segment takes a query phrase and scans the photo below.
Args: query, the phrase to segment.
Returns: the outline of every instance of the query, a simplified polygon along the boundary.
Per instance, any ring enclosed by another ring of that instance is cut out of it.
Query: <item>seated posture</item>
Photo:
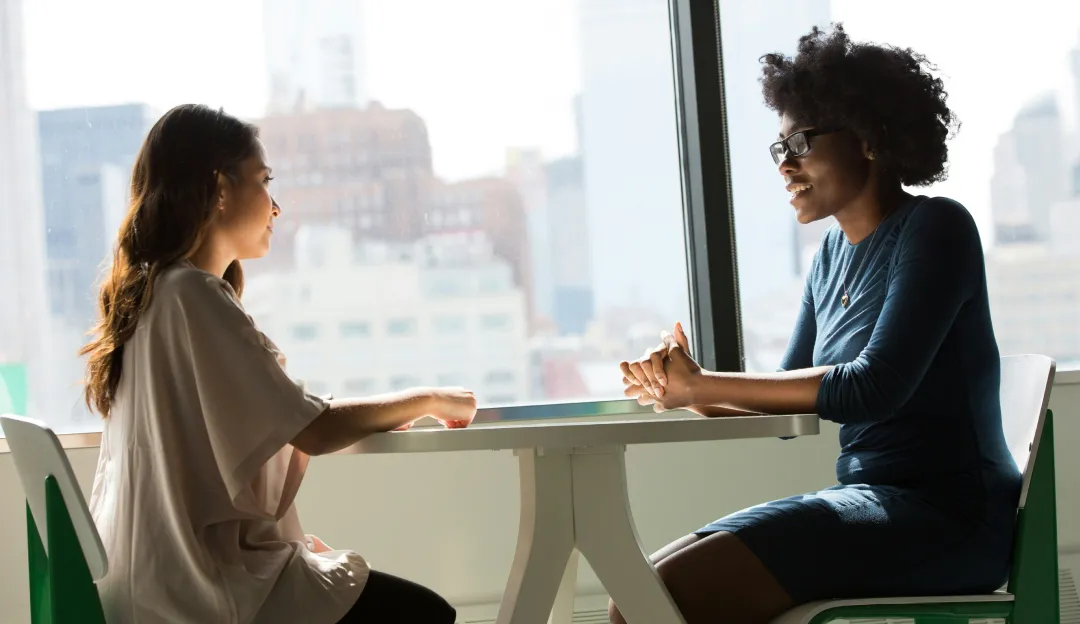
[[[681,326],[641,360],[622,364],[627,395],[662,409],[686,408],[707,416],[765,413],[815,413],[842,426],[834,487],[758,505],[724,517],[667,546],[652,557],[658,571],[688,623],[763,623],[797,604],[819,599],[992,592],[1006,580],[1021,478],[1006,446],[1001,423],[999,352],[992,327],[982,247],[975,222],[964,207],[952,200],[908,195],[902,187],[927,185],[945,177],[946,139],[954,122],[941,81],[929,74],[925,58],[909,50],[851,42],[840,25],[828,33],[815,29],[800,40],[797,56],[765,55],[763,85],[765,102],[781,116],[779,140],[770,147],[800,224],[834,216],[837,223],[825,233],[806,281],[798,319],[779,372],[762,374],[706,372],[692,360]],[[623,622],[616,605],[611,605],[612,622]]]
[[[356,552],[333,549],[302,531],[294,502],[311,456],[339,450],[370,434],[401,428],[428,414],[450,426],[468,426],[477,405],[471,392],[453,388],[420,389],[362,399],[325,400],[310,394],[286,375],[283,356],[240,306],[243,281],[240,260],[265,256],[280,208],[269,193],[270,167],[255,126],[204,106],[184,105],[167,112],[151,129],[133,167],[130,208],[120,228],[113,265],[100,293],[101,318],[95,339],[88,345],[87,401],[106,418],[90,506],[107,551],[110,570],[98,587],[109,623],[120,624],[273,624],[359,622],[454,623],[455,610],[437,594],[416,584],[372,570]]]

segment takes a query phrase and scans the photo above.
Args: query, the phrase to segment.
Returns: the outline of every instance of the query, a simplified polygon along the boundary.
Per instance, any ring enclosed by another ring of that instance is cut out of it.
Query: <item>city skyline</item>
[[[425,118],[431,130],[436,174],[450,180],[500,173],[507,147],[539,148],[548,160],[574,153],[573,101],[581,88],[580,45],[575,17],[578,1],[552,0],[541,9],[529,3],[469,0],[453,4],[418,0],[373,3],[366,8],[370,97],[392,108],[410,108]],[[179,102],[201,101],[253,119],[262,116],[269,94],[260,24],[260,0],[237,0],[219,5],[203,0],[173,9],[144,6],[135,0],[100,0],[91,6],[71,0],[36,0],[27,7],[29,98],[36,110],[92,105],[143,102],[161,110]],[[967,203],[982,227],[990,225],[988,179],[995,136],[1008,129],[1017,108],[1044,91],[1060,93],[1070,127],[1075,125],[1077,95],[1066,80],[1070,52],[1080,35],[1080,5],[1034,0],[977,16],[985,32],[1010,32],[1009,46],[960,46],[948,30],[972,18],[963,5],[917,0],[903,10],[878,2],[832,0],[832,20],[843,22],[855,38],[914,47],[940,66],[951,101],[965,125],[951,144],[952,179],[936,188]],[[86,26],[108,16],[124,15],[113,27],[133,26],[123,39],[104,41]],[[461,28],[477,28],[476,36],[437,27],[457,15],[481,15],[485,19],[465,20]],[[175,32],[140,32],[136,24],[165,17],[177,24]],[[198,28],[219,45],[199,49],[185,44],[187,33]],[[1041,9],[1053,8],[1057,19],[1033,29],[1022,26],[1035,20]],[[1011,88],[987,93],[997,73],[1010,76]],[[152,48],[156,54],[133,59],[127,46]],[[79,57],[49,54],[49,49],[81,48]],[[957,171],[956,162],[969,163],[978,174]],[[219,14],[210,24],[198,16],[209,11]],[[491,54],[491,50],[524,50],[524,54]],[[59,11],[70,17],[59,24],[50,18]],[[761,157],[754,153],[732,153],[733,159]],[[424,57],[425,49],[439,49],[439,55]],[[480,111],[470,103],[491,102]],[[126,80],[132,74],[143,76],[139,81]],[[177,81],[186,74],[198,80]],[[940,16],[927,22],[925,14]]]
[[[434,234],[482,232],[501,261],[508,262],[522,296],[529,341],[515,357],[527,357],[530,390],[513,394],[534,399],[591,391],[612,392],[597,372],[637,353],[674,320],[689,321],[674,87],[665,0],[558,0],[544,12],[529,4],[505,6],[490,0],[469,0],[451,9],[441,4],[404,0],[404,7],[432,18],[418,21],[404,9],[358,0],[324,0],[363,10],[366,19],[349,45],[368,67],[335,76],[357,87],[346,99],[301,99],[303,105],[275,113],[267,85],[274,61],[263,53],[275,20],[260,20],[262,0],[246,0],[225,6],[223,18],[254,26],[257,39],[244,32],[224,46],[234,64],[200,65],[204,50],[193,50],[184,59],[162,52],[158,69],[141,81],[116,81],[107,59],[128,49],[112,40],[65,65],[41,52],[58,33],[40,30],[41,10],[69,0],[40,0],[30,13],[29,103],[61,103],[74,91],[82,104],[64,109],[44,105],[38,117],[44,146],[51,120],[85,121],[82,143],[57,140],[41,153],[50,236],[87,234],[81,250],[107,243],[121,205],[117,188],[131,164],[93,154],[110,98],[135,101],[159,114],[180,101],[177,94],[213,94],[212,103],[261,123],[278,179],[273,185],[287,209],[270,260],[253,265],[252,276],[296,282],[313,279],[310,270],[279,262],[297,229],[310,225],[344,226],[359,241],[412,243]],[[740,280],[748,363],[753,370],[774,368],[790,332],[808,241],[817,244],[811,228],[797,228],[778,174],[764,150],[775,135],[776,116],[760,103],[758,53],[766,51],[794,52],[797,37],[816,23],[843,20],[854,39],[892,40],[891,31],[934,61],[964,125],[951,147],[951,180],[919,192],[953,196],[970,207],[987,245],[1003,344],[1024,346],[1035,328],[1054,322],[1056,344],[1080,344],[1080,325],[1069,325],[1077,303],[1061,303],[1050,316],[1034,317],[1023,306],[1031,278],[1065,280],[1044,268],[1046,248],[1000,249],[994,245],[994,163],[1016,161],[998,141],[1046,113],[1047,90],[1055,96],[1054,124],[1034,123],[1029,144],[1048,131],[1066,147],[1080,112],[1080,80],[1072,82],[1072,66],[1080,57],[1080,8],[1072,26],[1052,25],[1060,39],[1023,49],[961,46],[941,35],[948,21],[915,27],[907,14],[886,19],[879,6],[850,0],[791,0],[779,21],[771,10],[732,1],[722,3],[724,51]],[[1029,204],[1039,207],[1042,231],[1067,212],[1046,189],[1072,187],[1066,177],[1048,174]],[[79,372],[73,353],[82,336],[78,321],[62,327],[52,318],[44,334],[62,346],[64,376]],[[1004,72],[1022,68],[1020,87],[997,93],[998,74],[985,69],[987,62]],[[110,9],[131,7],[135,20],[148,17],[127,0],[102,0],[99,12],[82,15],[91,23]],[[490,27],[489,19],[533,26],[517,38]],[[451,46],[438,27],[454,18],[465,24]],[[286,337],[296,329],[279,315],[272,323]],[[554,45],[539,34],[567,34],[565,45]],[[244,68],[230,84],[222,76],[238,64]],[[16,162],[35,149],[20,144]],[[299,62],[289,72],[307,72],[312,65]],[[460,20],[468,9],[486,19]],[[145,71],[139,56],[127,72]],[[71,75],[70,89],[52,91]],[[987,19],[1018,19],[1015,12]],[[142,33],[124,44],[138,46]],[[351,300],[348,309],[368,309]]]

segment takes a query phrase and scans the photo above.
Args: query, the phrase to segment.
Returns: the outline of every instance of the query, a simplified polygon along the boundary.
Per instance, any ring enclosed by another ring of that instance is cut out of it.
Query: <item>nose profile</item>
[[[272,197],[272,213],[274,217],[280,216],[282,210],[280,206],[275,197]]]
[[[790,155],[790,152],[786,151],[784,153],[784,157],[778,165],[778,171],[782,176],[787,177],[799,171],[799,167],[798,160]]]

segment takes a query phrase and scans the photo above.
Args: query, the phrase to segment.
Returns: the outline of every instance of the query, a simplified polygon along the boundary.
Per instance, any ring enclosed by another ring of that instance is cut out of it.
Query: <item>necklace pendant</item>
[[[843,293],[841,297],[841,303],[844,308],[847,308],[850,302],[849,297],[847,293]]]

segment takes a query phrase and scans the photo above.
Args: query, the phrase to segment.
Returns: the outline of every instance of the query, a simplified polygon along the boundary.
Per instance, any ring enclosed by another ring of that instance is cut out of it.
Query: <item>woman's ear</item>
[[[228,198],[229,189],[231,188],[231,181],[228,176],[221,173],[217,173],[217,187],[215,201],[215,208],[220,211],[224,210],[226,202]]]
[[[862,141],[861,143],[863,156],[868,160],[875,160],[876,157],[875,152],[868,142]]]

